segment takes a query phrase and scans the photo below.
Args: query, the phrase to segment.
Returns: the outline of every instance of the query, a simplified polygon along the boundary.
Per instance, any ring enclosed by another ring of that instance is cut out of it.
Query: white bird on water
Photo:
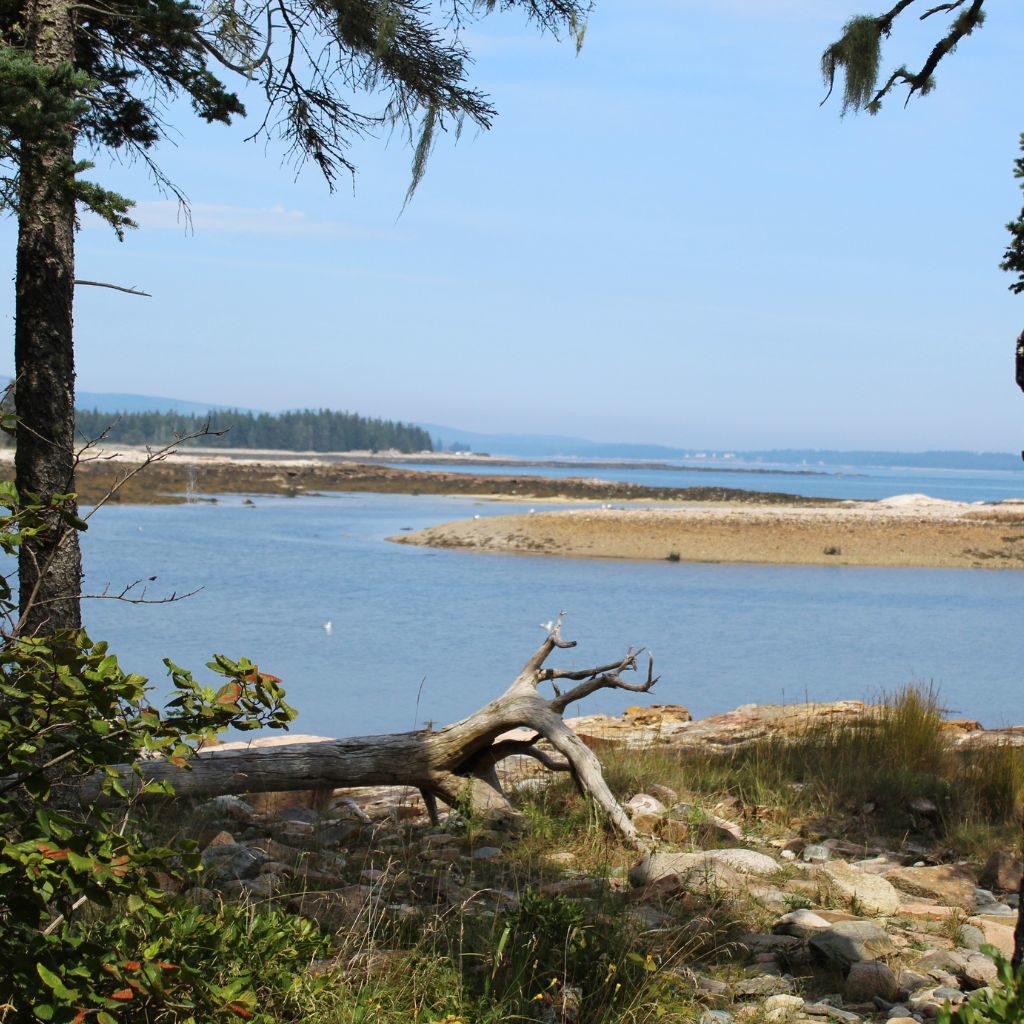
[[[332,623],[329,619],[328,621],[324,623],[322,628],[326,634],[330,635],[333,628]]]

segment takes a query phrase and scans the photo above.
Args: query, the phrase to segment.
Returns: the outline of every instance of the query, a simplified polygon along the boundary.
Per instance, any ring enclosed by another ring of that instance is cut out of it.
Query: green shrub
[[[216,688],[199,684],[189,672],[168,662],[174,693],[163,713],[150,705],[143,677],[124,673],[104,643],[93,643],[82,630],[45,637],[19,637],[16,625],[0,637],[0,1002],[0,1019],[7,1024],[35,1021],[108,1023],[141,1021],[204,1022],[220,1019],[285,1020],[296,989],[294,964],[315,956],[322,945],[312,925],[297,919],[224,909],[215,914],[177,905],[154,884],[154,870],[186,877],[200,866],[195,849],[155,847],[131,815],[132,801],[154,792],[169,793],[168,785],[144,782],[142,760],[161,756],[186,770],[200,743],[226,729],[284,728],[294,715],[277,680],[248,661],[217,656],[208,666],[223,684]],[[0,547],[12,555],[25,532],[43,520],[40,505],[21,507],[11,486],[1,487]],[[0,618],[16,624],[16,609],[10,584],[0,576]]]

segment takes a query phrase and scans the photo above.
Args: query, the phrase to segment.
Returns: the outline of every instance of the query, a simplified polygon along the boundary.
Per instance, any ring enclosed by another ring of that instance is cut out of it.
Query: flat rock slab
[[[959,865],[939,865],[926,867],[901,867],[886,872],[884,878],[898,889],[913,896],[933,900],[948,906],[973,911],[975,907],[975,888],[977,883],[972,873]]]
[[[896,953],[896,948],[888,934],[880,927],[868,921],[847,921],[838,923],[815,934],[808,940],[810,945],[830,963],[845,968],[859,962],[883,959]]]
[[[712,876],[721,866],[741,874],[762,877],[771,875],[779,870],[779,865],[769,856],[750,849],[723,849],[697,853],[679,853],[656,851],[646,854],[630,869],[629,880],[634,887],[645,886],[671,875],[686,877],[700,873]]]
[[[881,877],[852,866],[842,861],[833,861],[817,868],[817,877],[827,897],[859,913],[871,916],[889,916],[899,911],[900,899],[898,892],[890,882]]]

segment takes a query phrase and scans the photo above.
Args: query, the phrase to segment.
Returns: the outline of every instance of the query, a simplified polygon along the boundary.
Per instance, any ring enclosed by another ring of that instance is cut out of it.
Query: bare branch
[[[147,293],[133,287],[126,287],[110,283],[93,281],[87,280],[75,279],[74,286],[88,286],[109,289],[131,295],[143,297],[152,297],[151,293]]]
[[[566,649],[577,646],[575,641],[565,641],[561,639],[561,628],[565,611],[559,613],[558,619],[553,623],[546,623],[541,627],[549,630],[547,637],[525,665],[521,675],[533,675],[540,670],[544,662],[555,648]]]
[[[923,21],[938,13],[946,12],[950,12],[957,9],[967,2],[967,0],[953,0],[955,2],[945,3],[925,11],[918,19]]]
[[[628,684],[615,672],[608,672],[587,680],[571,690],[549,702],[551,709],[561,714],[571,704],[601,689],[619,689],[631,692],[642,693],[649,692],[659,679],[653,675],[653,655],[649,654],[649,667],[646,681],[641,684]],[[636,655],[630,655],[627,662],[623,662],[622,670],[636,670]]]
[[[905,106],[915,93],[925,93],[930,91],[934,72],[943,58],[955,49],[961,40],[972,33],[984,18],[983,8],[985,0],[972,0],[971,6],[954,20],[948,32],[936,43],[922,67],[915,73],[908,72],[905,67],[897,69],[877,93],[869,105],[869,109],[877,109],[883,99],[897,83],[905,83],[910,87],[905,101]],[[931,9],[922,16],[922,20],[945,9],[956,10],[967,0],[956,0],[954,2]]]

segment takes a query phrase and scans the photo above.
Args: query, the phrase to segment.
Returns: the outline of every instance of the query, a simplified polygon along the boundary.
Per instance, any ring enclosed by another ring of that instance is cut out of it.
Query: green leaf
[[[59,998],[67,1000],[73,1000],[78,998],[79,994],[76,989],[68,988],[64,983],[60,977],[51,971],[43,963],[37,963],[36,968],[37,972],[42,980]]]

